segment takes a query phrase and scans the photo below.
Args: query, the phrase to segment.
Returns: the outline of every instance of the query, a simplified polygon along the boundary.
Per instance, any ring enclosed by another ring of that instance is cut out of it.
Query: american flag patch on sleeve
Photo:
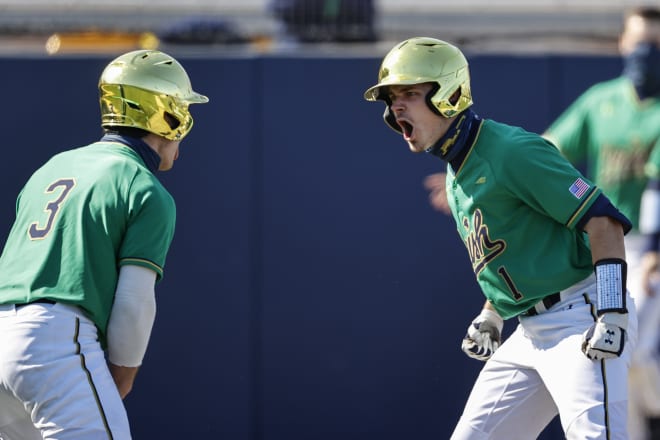
[[[588,184],[580,178],[576,178],[578,179],[569,187],[569,191],[577,198],[580,199],[587,191],[590,187],[590,185]]]

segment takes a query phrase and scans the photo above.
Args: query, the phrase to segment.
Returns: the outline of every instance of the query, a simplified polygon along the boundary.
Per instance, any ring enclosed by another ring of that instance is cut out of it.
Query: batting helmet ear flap
[[[426,94],[425,100],[429,108],[436,114],[440,116],[444,116],[441,112],[436,106],[436,104],[434,104],[433,99],[436,94],[440,88],[440,85],[437,83],[432,83],[432,87],[430,91]]]
[[[396,121],[396,117],[394,115],[391,111],[390,104],[386,102],[386,107],[383,116],[383,118],[386,124],[391,128],[397,132],[401,134],[403,132],[401,128]]]

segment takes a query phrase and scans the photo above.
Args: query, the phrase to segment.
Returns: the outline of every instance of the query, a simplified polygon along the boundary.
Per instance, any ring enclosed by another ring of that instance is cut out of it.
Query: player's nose
[[[404,107],[403,101],[402,99],[393,97],[391,103],[392,101],[390,108],[391,106],[392,111],[397,112],[397,111],[401,111]]]

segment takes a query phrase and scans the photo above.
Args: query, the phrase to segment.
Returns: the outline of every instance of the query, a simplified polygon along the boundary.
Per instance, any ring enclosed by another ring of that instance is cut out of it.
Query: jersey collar
[[[145,142],[138,138],[117,134],[105,134],[100,141],[105,142],[115,142],[123,144],[133,149],[141,158],[148,169],[153,173],[157,172],[160,162],[160,155],[150,147]]]
[[[472,125],[479,125],[473,122],[481,120],[471,109],[467,109],[454,120],[445,134],[433,145],[426,150],[426,152],[434,155],[448,162],[453,162],[466,148],[467,142],[470,136]]]

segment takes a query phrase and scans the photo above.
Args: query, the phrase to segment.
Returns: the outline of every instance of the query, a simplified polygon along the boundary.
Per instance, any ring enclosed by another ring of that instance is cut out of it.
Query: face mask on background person
[[[640,98],[643,99],[652,96],[660,96],[660,49],[657,45],[650,42],[641,42],[635,46],[633,50],[623,58],[624,68],[624,75],[630,79],[634,86]]]

